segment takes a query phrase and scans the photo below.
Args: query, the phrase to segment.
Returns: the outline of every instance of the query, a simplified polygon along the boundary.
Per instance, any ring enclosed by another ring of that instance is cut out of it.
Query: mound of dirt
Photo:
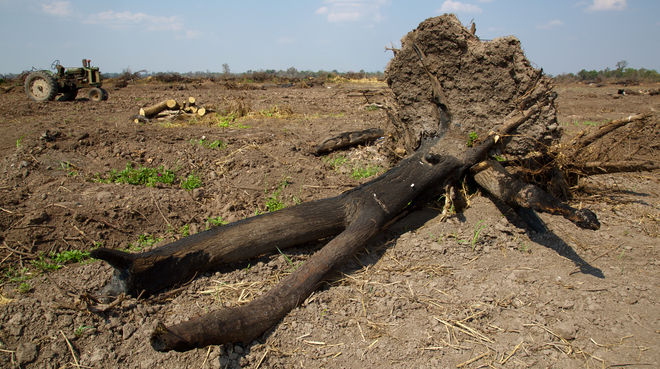
[[[466,141],[472,131],[482,138],[513,112],[521,111],[540,101],[541,108],[539,114],[520,127],[507,145],[506,153],[520,155],[535,151],[542,151],[561,137],[556,120],[555,95],[552,91],[551,80],[539,70],[532,67],[524,55],[519,40],[512,36],[483,41],[466,29],[454,15],[445,15],[427,19],[402,39],[402,46],[386,68],[387,81],[395,96],[397,108],[396,117],[391,120],[408,151],[416,149],[425,138],[433,138],[442,130],[439,104],[447,112],[452,131],[461,130],[465,135]],[[439,82],[442,96],[433,96],[433,78]]]

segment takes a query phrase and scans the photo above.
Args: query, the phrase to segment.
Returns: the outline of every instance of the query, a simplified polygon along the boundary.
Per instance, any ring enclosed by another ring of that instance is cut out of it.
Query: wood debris
[[[207,114],[215,110],[207,106],[197,106],[197,98],[190,96],[185,101],[179,102],[174,99],[165,100],[153,105],[140,108],[139,113],[131,118],[135,123],[146,123],[153,120],[166,121],[171,121],[177,119],[191,119],[197,117],[203,117]]]

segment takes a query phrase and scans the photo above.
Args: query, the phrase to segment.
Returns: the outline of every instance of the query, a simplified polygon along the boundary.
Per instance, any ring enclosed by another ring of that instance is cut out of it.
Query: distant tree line
[[[318,81],[333,80],[338,78],[353,79],[370,79],[385,80],[383,71],[367,72],[361,69],[358,73],[353,71],[341,72],[336,70],[328,71],[322,70],[316,71],[306,70],[300,71],[293,67],[283,70],[268,69],[250,70],[240,73],[232,73],[229,65],[224,63],[221,72],[199,71],[182,73],[176,72],[150,72],[143,70],[134,73],[128,68],[119,73],[103,73],[103,78],[115,78],[126,81],[130,81],[148,77],[163,82],[183,82],[202,79],[215,81],[250,82],[262,83],[266,82],[279,83],[294,82],[313,79]],[[570,73],[560,74],[554,77],[558,82],[620,83],[660,82],[660,73],[652,69],[638,68],[628,68],[628,63],[623,59],[612,69],[608,67],[602,70],[589,70],[583,69],[576,73]],[[24,78],[28,73],[24,72],[19,74],[0,74],[0,83]]]
[[[577,74],[571,73],[556,75],[555,79],[561,82],[577,82],[600,83],[604,82],[621,83],[657,82],[660,82],[660,74],[655,70],[642,68],[638,69],[632,68],[628,68],[628,63],[624,60],[617,62],[614,69],[606,68],[602,70],[591,70],[581,69]]]
[[[149,77],[156,80],[164,82],[185,82],[194,80],[205,79],[214,81],[257,82],[261,83],[268,82],[278,83],[293,82],[312,79],[325,81],[325,80],[341,78],[350,79],[371,79],[384,80],[384,74],[382,71],[370,72],[363,70],[356,72],[352,71],[344,72],[340,72],[336,70],[328,71],[322,70],[316,71],[306,70],[300,71],[293,67],[283,70],[268,69],[264,70],[250,70],[240,73],[232,73],[228,64],[222,64],[222,72],[205,71],[185,72],[186,73],[172,72],[151,72],[144,70],[134,72],[129,68],[124,69],[121,73],[112,73],[102,72],[103,79],[107,79],[111,78],[123,80],[127,82]],[[19,74],[0,74],[0,82],[21,80],[27,75],[27,71]]]
[[[133,72],[129,69],[125,69],[122,73],[103,73],[103,78],[117,78],[127,80],[134,80],[148,77],[165,82],[185,82],[191,80],[206,79],[216,81],[251,82],[271,82],[275,83],[292,82],[309,79],[319,79],[323,80],[339,78],[352,79],[371,79],[384,80],[384,74],[382,71],[368,72],[361,70],[357,72],[350,71],[346,72],[340,72],[336,70],[328,71],[312,71],[308,70],[300,71],[293,67],[283,70],[268,69],[264,70],[250,70],[240,73],[232,73],[228,64],[222,64],[222,72],[203,71],[187,72],[183,73],[173,72],[149,72],[145,71]]]

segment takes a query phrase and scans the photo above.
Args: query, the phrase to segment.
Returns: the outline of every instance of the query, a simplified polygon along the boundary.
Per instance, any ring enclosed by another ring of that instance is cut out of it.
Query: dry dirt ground
[[[86,294],[96,292],[110,277],[112,268],[97,260],[69,263],[51,257],[100,246],[141,251],[228,221],[238,220],[285,205],[336,195],[367,180],[361,173],[385,171],[395,157],[385,140],[318,158],[308,153],[311,147],[330,134],[372,127],[390,130],[383,110],[367,108],[359,90],[387,91],[384,84],[335,83],[310,88],[268,86],[264,89],[236,90],[209,81],[184,84],[133,84],[110,92],[110,100],[100,103],[86,101],[36,103],[28,101],[21,88],[0,95],[0,233],[0,368],[379,368],[660,367],[660,260],[659,256],[660,186],[659,171],[595,176],[585,180],[572,205],[589,207],[598,214],[602,227],[597,231],[582,230],[560,217],[541,215],[551,231],[543,235],[528,230],[511,215],[504,216],[488,198],[476,193],[465,213],[443,221],[433,204],[400,220],[337,271],[313,295],[258,340],[242,344],[214,346],[183,352],[156,353],[149,345],[149,335],[158,320],[170,325],[211,310],[247,302],[275,285],[320,245],[289,249],[207,275],[200,275],[183,287],[148,298],[127,298],[101,313],[90,312]],[[660,108],[660,96],[616,96],[617,86],[558,85],[560,120],[566,138],[609,120]],[[242,102],[251,113],[233,122],[216,114],[194,121],[136,124],[129,118],[141,107],[168,98],[181,99],[189,96],[218,107]],[[172,170],[176,178],[172,184],[136,185],[108,182],[112,170],[121,171],[128,165]],[[191,175],[202,181],[199,189],[185,190],[180,184]]]

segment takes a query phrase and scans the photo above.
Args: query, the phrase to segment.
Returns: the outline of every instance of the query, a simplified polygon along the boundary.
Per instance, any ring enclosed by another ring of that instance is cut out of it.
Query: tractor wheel
[[[46,101],[52,101],[58,92],[57,85],[53,76],[45,71],[37,71],[29,74],[25,81],[25,90],[28,97],[35,101],[41,102]]]
[[[97,87],[90,89],[89,94],[89,99],[96,102],[102,101],[107,99],[107,92],[100,88],[95,88]]]
[[[63,91],[61,96],[58,99],[58,101],[72,101],[76,98],[78,90],[77,88],[72,88]]]
[[[108,100],[109,95],[107,91],[108,90],[106,90],[102,88],[101,89],[103,93],[102,100],[104,101]]]

